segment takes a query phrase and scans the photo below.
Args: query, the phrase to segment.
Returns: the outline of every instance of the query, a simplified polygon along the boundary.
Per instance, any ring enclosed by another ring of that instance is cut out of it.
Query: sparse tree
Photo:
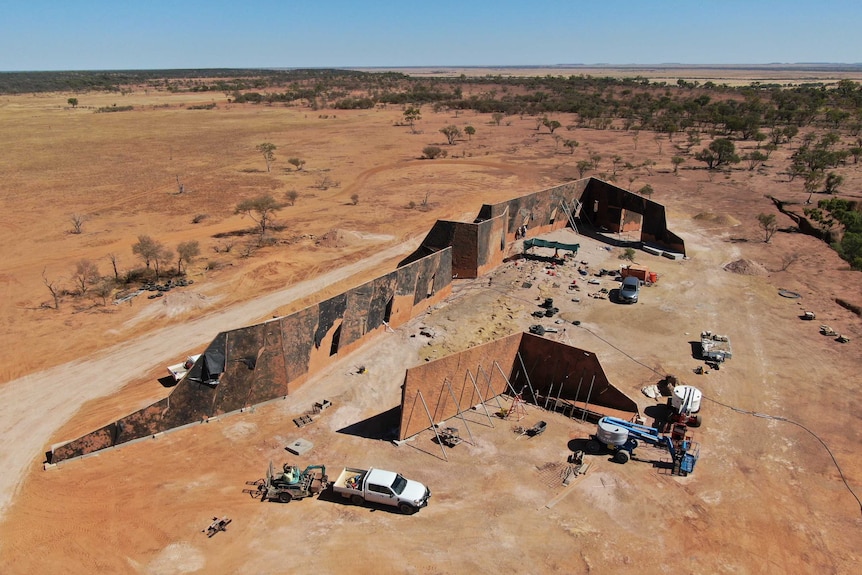
[[[259,144],[255,149],[262,154],[265,159],[268,174],[271,170],[271,165],[275,159],[274,152],[277,148],[277,146],[268,142]]]
[[[645,196],[649,198],[651,197],[654,191],[651,185],[649,184],[645,184],[645,185],[641,187],[638,191],[639,194]]]
[[[655,133],[654,135],[654,139],[657,144],[658,148],[658,155],[661,156],[662,154],[663,142],[663,138],[661,134],[659,133]]]
[[[154,269],[156,276],[156,281],[159,281],[163,270],[172,262],[174,255],[172,250],[160,244],[159,248],[160,248],[153,260],[154,264]]]
[[[99,281],[100,277],[98,267],[92,260],[86,259],[82,259],[76,262],[73,278],[78,289],[79,295],[85,295],[89,287]]]
[[[561,123],[558,121],[545,118],[543,121],[543,125],[548,128],[550,133],[553,134],[555,130],[561,127]]]
[[[740,162],[740,158],[735,151],[735,146],[732,141],[726,138],[717,138],[706,148],[695,155],[695,159],[706,163],[709,170],[717,169],[722,166]]]
[[[615,177],[616,176],[618,167],[622,162],[623,161],[621,156],[617,155],[615,155],[612,159],[612,173]]]
[[[474,127],[470,125],[469,125],[464,128],[464,132],[468,135],[468,139],[471,140],[473,135],[477,132],[476,131]]]
[[[77,98],[73,97],[67,99],[67,103],[73,108],[77,108],[78,104],[79,103]]]
[[[73,227],[71,231],[72,234],[81,234],[83,230],[83,225],[88,219],[86,215],[74,213],[69,217]]]
[[[571,139],[566,139],[563,144],[566,147],[570,149],[570,153],[573,155],[575,150],[579,145],[579,141]]]
[[[291,206],[295,205],[296,200],[297,200],[299,195],[296,190],[288,190],[285,194],[285,198],[289,204]]]
[[[768,214],[760,213],[757,217],[760,227],[764,231],[765,237],[764,242],[769,243],[772,237],[777,230],[776,216],[773,214]]]
[[[652,166],[654,166],[656,162],[650,159],[646,159],[642,162],[642,166],[646,169],[649,176],[653,176]]]
[[[179,243],[177,250],[177,273],[181,275],[184,273],[183,269],[183,265],[187,266],[191,264],[198,255],[200,255],[200,247],[199,242],[195,240]]]
[[[160,243],[147,235],[139,235],[137,243],[133,244],[132,249],[133,253],[143,259],[147,269],[150,269],[152,263],[156,258],[162,247]]]
[[[673,156],[671,160],[671,161],[673,165],[673,172],[674,174],[678,174],[678,169],[681,164],[685,162],[685,158],[684,158],[680,156]]]
[[[746,154],[743,158],[744,160],[748,161],[749,171],[753,171],[760,166],[765,162],[767,158],[765,154],[759,151],[753,151]]]
[[[636,254],[635,249],[631,248],[626,248],[623,253],[619,255],[619,259],[634,262]]]
[[[316,188],[324,191],[330,188],[339,186],[340,182],[333,179],[327,173],[323,172],[316,178],[315,183]]]
[[[576,167],[578,171],[580,178],[583,178],[585,173],[591,169],[593,165],[590,161],[586,160],[582,160],[577,162]]]
[[[493,123],[497,126],[500,126],[501,122],[504,118],[504,114],[500,112],[496,112],[492,114],[492,119]]]
[[[52,297],[54,305],[53,306],[55,310],[59,310],[60,302],[60,298],[61,290],[58,284],[57,280],[49,280],[46,274],[46,270],[43,268],[42,276],[44,285],[46,286],[50,293]]]
[[[108,256],[109,261],[111,262],[114,275],[114,280],[119,282],[118,263],[118,256],[114,253],[109,253]]]
[[[114,288],[114,282],[107,278],[101,281],[94,287],[93,292],[97,297],[101,298],[103,307],[107,305],[107,300],[113,292]]]
[[[357,205],[359,201],[359,195],[355,193],[350,196],[350,197],[352,205]]]
[[[824,179],[824,175],[822,171],[818,170],[813,170],[806,175],[804,185],[805,192],[809,194],[805,204],[811,204],[813,194],[817,192]]]
[[[831,194],[837,193],[837,189],[844,181],[844,177],[840,175],[833,171],[828,173],[825,178],[824,189],[824,193]]]
[[[457,126],[453,125],[449,125],[439,130],[446,136],[449,145],[454,145],[457,138],[461,136],[461,130]]]
[[[306,161],[297,157],[293,157],[288,159],[288,163],[294,166],[297,171],[301,171],[306,162]]]
[[[421,115],[419,107],[409,106],[403,113],[404,120],[410,127],[412,132],[416,133],[415,127],[415,123],[421,119]]]
[[[592,164],[593,169],[594,169],[598,170],[600,161],[602,160],[602,156],[596,152],[592,152],[589,157]]]
[[[269,193],[261,196],[244,200],[238,203],[234,213],[246,215],[258,225],[261,241],[265,235],[273,216],[282,207]]]

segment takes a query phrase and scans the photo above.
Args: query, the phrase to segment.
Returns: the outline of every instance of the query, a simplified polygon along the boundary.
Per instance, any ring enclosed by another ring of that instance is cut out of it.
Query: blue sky
[[[343,0],[230,0],[80,0],[0,0],[0,71],[35,70],[152,69],[199,67],[323,67],[589,64],[731,64],[817,62],[862,63],[862,1],[830,0],[715,0],[709,1],[618,0],[528,0],[516,2],[504,0],[349,1]]]

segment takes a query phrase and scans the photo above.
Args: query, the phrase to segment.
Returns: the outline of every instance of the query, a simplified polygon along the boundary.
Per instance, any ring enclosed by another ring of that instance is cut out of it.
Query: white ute
[[[361,505],[366,501],[374,503],[396,507],[403,513],[408,514],[414,513],[426,505],[431,494],[429,489],[419,482],[407,479],[395,472],[372,468],[367,470],[352,468],[345,468],[332,486],[334,492],[348,498],[356,505]]]

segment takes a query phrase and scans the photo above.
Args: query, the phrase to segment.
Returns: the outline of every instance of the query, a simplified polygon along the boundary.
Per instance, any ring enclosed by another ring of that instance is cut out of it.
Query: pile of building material
[[[732,352],[728,336],[714,334],[710,331],[703,331],[701,334],[701,359],[709,361],[722,362],[732,357]]]

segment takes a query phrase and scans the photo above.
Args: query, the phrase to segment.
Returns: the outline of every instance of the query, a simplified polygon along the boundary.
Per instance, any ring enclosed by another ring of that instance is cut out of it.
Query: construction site
[[[686,549],[692,570],[733,571],[739,557],[763,556],[762,567],[744,572],[771,572],[781,564],[781,538],[756,542],[730,533],[769,526],[809,546],[811,565],[837,564],[811,523],[810,509],[850,497],[815,445],[801,435],[776,450],[769,432],[778,422],[747,417],[724,403],[779,405],[767,386],[750,386],[752,369],[766,358],[758,333],[713,314],[736,298],[720,289],[701,290],[688,278],[714,276],[717,259],[701,245],[692,259],[682,238],[668,230],[663,207],[599,180],[587,179],[484,207],[472,223],[438,221],[415,252],[388,274],[291,315],[220,334],[177,373],[178,382],[163,399],[72,440],[52,445],[41,478],[45,509],[99,504],[149,516],[147,526],[92,525],[86,528],[109,541],[133,536],[151,551],[146,573],[190,573],[214,566],[222,572],[271,572],[280,559],[313,563],[325,572],[339,568],[352,548],[363,546],[358,572],[397,570],[419,573],[506,570],[514,572],[584,572],[616,565],[621,572],[658,572],[668,548]],[[326,471],[350,465],[392,469],[429,487],[422,505],[391,508],[345,491],[344,478],[330,484]],[[697,347],[705,326],[730,331],[745,352],[717,360]],[[618,302],[619,279],[629,274],[642,277],[640,302],[632,307]],[[723,501],[768,497],[774,501],[750,515],[724,512]],[[726,491],[722,485],[740,475],[753,477],[745,496]],[[763,480],[763,465],[791,471],[794,481]],[[795,314],[778,298],[769,304],[777,315]],[[625,248],[638,250],[638,266],[620,259]],[[52,538],[79,527],[65,522],[51,528]],[[72,474],[83,492],[58,488]],[[760,307],[760,287],[741,304]],[[17,547],[44,535],[20,535]],[[454,533],[460,541],[458,553],[448,553]],[[808,510],[793,503],[804,491]],[[109,570],[122,570],[116,559],[105,560]],[[857,523],[849,503],[843,520]],[[706,296],[716,299],[707,310],[700,302]],[[625,546],[607,533],[624,533]],[[386,546],[371,542],[388,533]],[[193,469],[195,480],[179,479]]]
[[[209,191],[145,195],[152,225],[164,220],[172,241],[207,238],[206,251],[181,291],[78,309],[84,299],[68,296],[61,311],[33,305],[8,317],[30,319],[27,337],[7,335],[7,356],[25,355],[29,364],[10,362],[0,393],[0,416],[6,441],[0,489],[0,564],[4,573],[284,573],[304,569],[366,573],[851,573],[859,563],[860,407],[856,387],[862,325],[840,291],[859,282],[824,242],[789,231],[767,245],[753,216],[771,204],[754,191],[777,185],[778,175],[737,171],[727,177],[699,169],[672,171],[671,162],[623,130],[572,132],[606,154],[629,149],[638,167],[648,154],[665,162],[642,179],[654,183],[656,201],[603,178],[578,177],[567,152],[543,150],[531,117],[481,130],[467,155],[432,161],[384,151],[397,136],[402,151],[422,136],[395,124],[402,111],[338,111],[338,121],[283,108],[242,109],[224,108],[227,135],[260,112],[261,129],[282,116],[310,127],[321,172],[285,170],[270,176],[257,156],[215,171],[225,160],[217,145]],[[270,178],[307,184],[277,242],[247,257],[223,251],[228,240],[250,223],[233,210],[239,197],[221,193],[221,179],[232,179],[229,187],[256,194]],[[129,227],[144,214],[112,214],[103,205],[87,233],[31,243],[66,260],[126,249],[149,227]],[[44,264],[31,254],[30,284],[8,282],[9,295],[42,287]],[[309,183],[332,164],[346,185],[322,191]],[[336,151],[340,142],[374,141],[376,156]],[[152,108],[139,116],[177,123],[170,109]],[[428,115],[427,139],[452,119]],[[427,213],[405,202],[428,197]],[[189,225],[208,203],[209,220]],[[199,142],[199,124],[192,124],[188,140]]]

